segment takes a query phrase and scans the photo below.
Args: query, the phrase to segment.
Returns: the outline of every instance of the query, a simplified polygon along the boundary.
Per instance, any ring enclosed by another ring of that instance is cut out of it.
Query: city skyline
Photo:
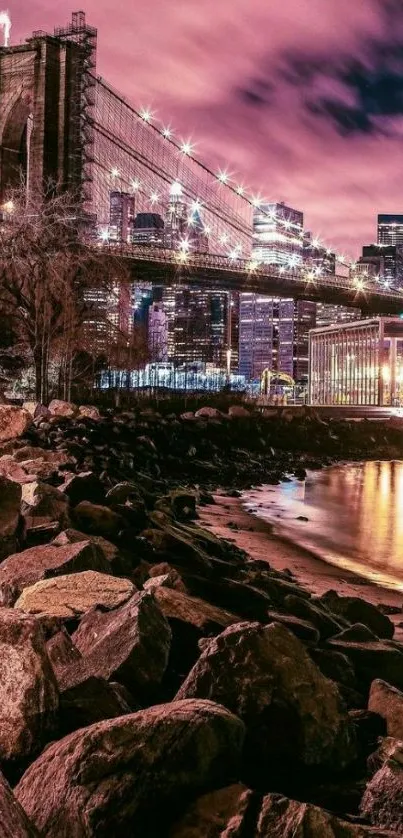
[[[403,19],[395,0],[369,0],[364,9],[331,0],[323,12],[323,4],[314,0],[307,5],[288,0],[269,6],[258,1],[246,12],[241,0],[231,3],[231,18],[227,2],[202,9],[178,2],[167,5],[158,0],[152,16],[146,8],[120,9],[111,26],[106,8],[90,0],[86,5],[87,19],[100,30],[98,69],[135,104],[154,107],[161,118],[195,142],[195,153],[213,167],[227,162],[230,171],[254,191],[261,190],[266,200],[283,201],[304,211],[308,227],[321,235],[331,229],[330,244],[356,258],[362,243],[376,241],[376,214],[401,211],[398,174],[402,121],[402,90],[399,49],[403,40]],[[11,43],[19,43],[34,29],[52,29],[55,17],[68,18],[62,5],[31,3],[29,9],[18,0],[9,5],[12,24]]]

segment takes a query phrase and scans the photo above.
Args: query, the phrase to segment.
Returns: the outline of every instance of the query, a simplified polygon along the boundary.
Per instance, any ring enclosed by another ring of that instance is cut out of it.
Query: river
[[[275,532],[303,547],[322,559],[383,586],[403,591],[403,461],[370,461],[363,463],[334,466],[318,471],[308,473],[305,481],[290,480],[277,486],[267,486],[243,494],[243,505],[256,515],[274,524]]]

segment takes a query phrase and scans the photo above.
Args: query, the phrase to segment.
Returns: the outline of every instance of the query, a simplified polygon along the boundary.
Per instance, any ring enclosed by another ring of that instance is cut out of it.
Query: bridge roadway
[[[364,315],[395,315],[403,313],[403,293],[374,286],[358,290],[348,278],[335,276],[312,280],[308,280],[298,271],[285,271],[280,274],[277,266],[251,267],[251,260],[234,259],[230,260],[225,257],[211,254],[193,253],[181,253],[170,249],[105,242],[98,245],[109,252],[115,253],[128,262],[133,281],[160,284],[179,284],[221,290],[244,292],[254,292],[267,296],[301,299],[316,302],[323,302],[358,307]]]

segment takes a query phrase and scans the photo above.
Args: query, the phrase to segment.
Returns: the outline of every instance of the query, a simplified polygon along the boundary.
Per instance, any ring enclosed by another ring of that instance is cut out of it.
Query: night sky
[[[151,106],[162,120],[176,129],[179,136],[196,142],[195,154],[214,167],[225,166],[235,179],[270,200],[283,200],[304,211],[306,227],[343,252],[356,257],[362,245],[375,241],[377,212],[403,212],[403,0],[160,0],[128,2],[121,0],[88,0],[85,6],[88,22],[99,28],[98,72],[137,106]],[[11,43],[17,43],[36,29],[53,30],[53,26],[67,23],[75,9],[60,0],[8,0],[13,25]]]

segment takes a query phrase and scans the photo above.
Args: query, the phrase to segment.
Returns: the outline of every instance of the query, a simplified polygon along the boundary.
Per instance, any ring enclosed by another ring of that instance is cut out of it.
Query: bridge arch
[[[22,178],[27,178],[28,172],[28,125],[30,116],[32,116],[33,102],[32,91],[22,88],[13,96],[2,122],[0,138],[1,166],[0,165],[1,175],[0,193],[3,198],[6,190],[19,185]]]

